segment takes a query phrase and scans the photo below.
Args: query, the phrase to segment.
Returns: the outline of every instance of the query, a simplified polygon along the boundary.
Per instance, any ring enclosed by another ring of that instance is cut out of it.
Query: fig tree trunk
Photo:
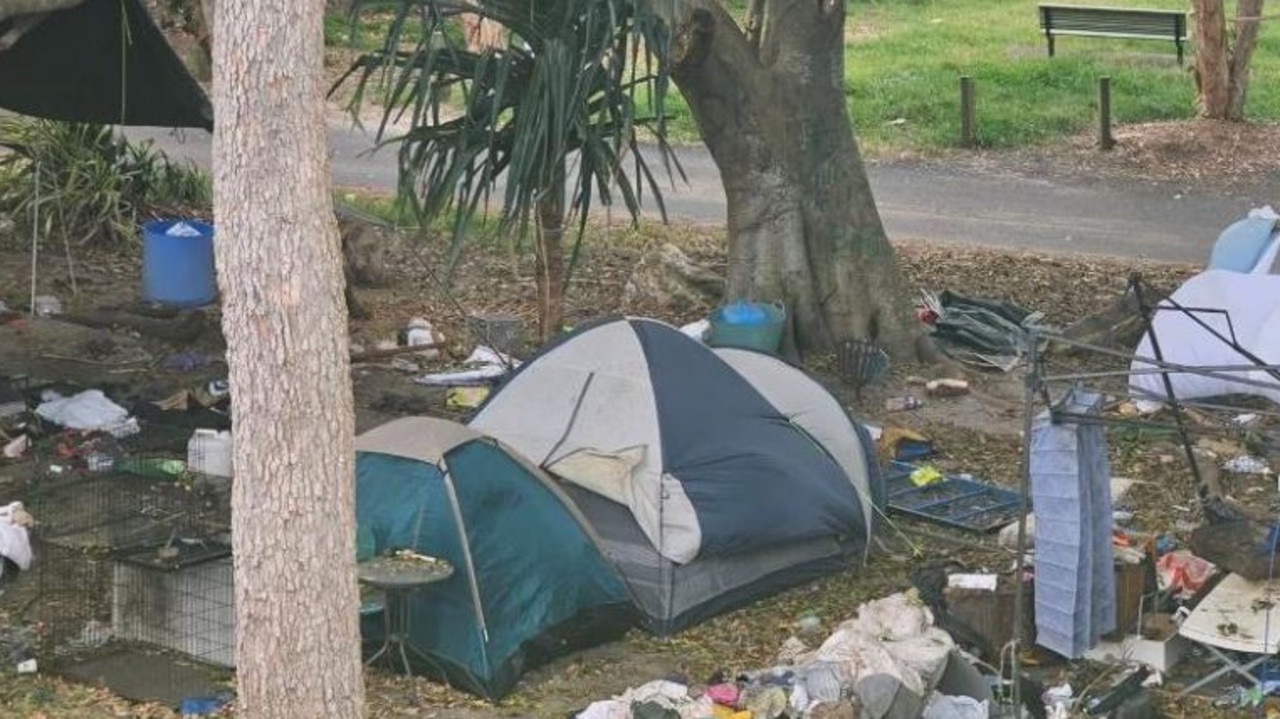
[[[830,0],[766,0],[752,4],[753,13],[742,30],[715,0],[692,0],[677,16],[671,56],[673,77],[688,102],[721,176],[728,201],[729,297],[785,301],[789,312],[789,338],[799,350],[827,350],[843,339],[870,338],[898,358],[916,357],[919,333],[891,247],[878,214],[847,111],[844,83],[844,3]]]

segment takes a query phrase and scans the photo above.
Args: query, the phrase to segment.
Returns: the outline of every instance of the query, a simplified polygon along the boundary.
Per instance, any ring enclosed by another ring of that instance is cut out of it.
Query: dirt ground
[[[852,614],[859,602],[906,588],[908,569],[948,560],[975,569],[1003,570],[1010,557],[987,536],[963,534],[899,518],[885,538],[885,549],[851,570],[715,619],[666,641],[635,633],[620,641],[566,657],[527,675],[514,695],[497,708],[431,682],[369,672],[369,703],[371,716],[423,715],[449,719],[475,719],[505,716],[559,716],[645,680],[677,674],[699,681],[719,670],[733,671],[767,665],[800,616],[815,614],[828,629]],[[912,287],[1010,301],[1044,313],[1047,322],[1063,325],[1111,306],[1123,290],[1129,271],[1139,268],[1154,286],[1171,287],[1194,270],[1184,266],[1142,265],[1112,259],[1039,255],[914,244],[900,247],[902,267]],[[888,379],[858,395],[835,376],[833,358],[814,356],[807,363],[852,411],[876,424],[916,428],[934,441],[937,467],[1014,487],[1018,477],[1022,400],[1022,373],[965,373],[974,390],[961,398],[930,400],[917,412],[888,413],[884,399],[920,390],[906,383],[912,375],[930,376],[936,369],[897,365]],[[198,374],[156,371],[157,364],[176,351],[194,349],[217,357],[222,349],[215,310],[196,321],[195,338],[177,344],[134,331],[92,327],[61,319],[24,320],[0,326],[0,374],[30,376],[99,387],[122,396],[155,396],[218,375],[217,363]],[[445,290],[438,272],[438,248],[396,244],[386,286],[359,291],[373,317],[352,324],[352,342],[370,349],[389,340],[413,317],[427,317],[445,336],[450,358],[463,357],[471,348],[459,311],[515,314],[532,328],[531,267],[500,247],[470,251]],[[704,315],[710,304],[672,306],[648,297],[623,302],[629,272],[646,252],[666,241],[677,244],[694,260],[713,269],[724,263],[721,233],[699,227],[645,228],[607,243],[591,241],[570,293],[571,322],[627,311],[681,323]],[[1144,480],[1133,493],[1136,528],[1169,533],[1184,531],[1196,520],[1190,476],[1176,459],[1177,447],[1164,439],[1116,441],[1112,447],[1113,473]],[[39,292],[59,295],[74,318],[108,307],[130,307],[137,299],[138,258],[87,252],[75,259],[78,294],[71,292],[65,258],[46,252],[38,278]],[[446,414],[441,392],[413,384],[412,374],[381,362],[354,367],[359,431],[403,414]],[[5,683],[0,699],[34,716],[110,716],[102,711],[165,715],[162,708],[125,705],[118,698],[44,678]],[[24,252],[0,251],[0,302],[24,308],[29,290],[29,264]],[[20,495],[24,477],[21,463],[0,463],[0,502]],[[449,366],[448,357],[418,364],[423,370]],[[1052,671],[1069,673],[1077,670],[1063,665]]]

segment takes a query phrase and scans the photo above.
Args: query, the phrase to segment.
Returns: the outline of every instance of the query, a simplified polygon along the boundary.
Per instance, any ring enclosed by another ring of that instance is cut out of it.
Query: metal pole
[[[1025,592],[1023,574],[1024,564],[1027,548],[1027,515],[1030,503],[1030,457],[1035,398],[1041,384],[1038,351],[1040,339],[1038,331],[1032,327],[1030,332],[1024,393],[1023,437],[1019,489],[1019,511],[1017,541],[1017,555],[1015,559],[1015,595],[1012,661],[1012,702],[1016,712],[1021,712],[1021,654],[1024,637],[1023,629]]]
[[[36,314],[37,279],[38,267],[38,239],[40,192],[40,166],[38,162],[34,167],[33,175],[34,187],[34,201],[32,211],[31,275],[30,298],[30,313],[33,318]]]
[[[1102,151],[1110,151],[1114,146],[1114,140],[1111,130],[1111,112],[1110,77],[1100,77],[1098,83],[1098,120],[1099,146]]]
[[[1204,485],[1200,470],[1184,420],[1182,407],[1178,403],[1168,371],[1161,373],[1162,384],[1166,394],[1166,400],[1173,412],[1175,423],[1190,470],[1196,483],[1198,496],[1203,506],[1208,498],[1208,489]],[[1163,363],[1164,359],[1152,318],[1155,309],[1147,305],[1140,275],[1134,272],[1130,279],[1130,284],[1134,292],[1146,332],[1150,340],[1152,351],[1157,361]]]
[[[961,125],[961,145],[970,148],[975,147],[975,122],[974,118],[975,104],[974,86],[972,77],[966,76],[960,76]]]

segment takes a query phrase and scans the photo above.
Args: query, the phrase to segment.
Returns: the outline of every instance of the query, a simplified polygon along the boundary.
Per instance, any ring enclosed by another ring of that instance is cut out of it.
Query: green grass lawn
[[[1111,76],[1113,120],[1116,124],[1187,118],[1194,115],[1193,49],[1189,47],[1186,67],[1178,67],[1173,42],[1066,37],[1057,39],[1057,57],[1049,59],[1038,23],[1037,0],[853,0],[848,7],[845,93],[863,150],[872,155],[903,151],[930,152],[959,144],[959,77],[973,76],[976,89],[976,136],[981,147],[1006,148],[1051,141],[1085,130],[1096,121],[1097,78]],[[1280,120],[1280,30],[1264,21],[1254,59],[1247,115],[1252,119]],[[383,14],[363,19],[353,39],[347,21],[330,18],[325,29],[328,41],[367,50],[377,48],[390,16]],[[700,136],[683,99],[674,91],[667,104],[673,140],[695,142]],[[1188,9],[1177,0],[1054,0],[1089,4]],[[730,0],[740,13],[745,0]],[[1235,12],[1229,1],[1228,18]]]
[[[959,77],[973,76],[976,89],[976,130],[978,142],[985,147],[1012,147],[1048,141],[1084,130],[1095,122],[1097,77],[1112,77],[1113,122],[1122,123],[1185,118],[1194,115],[1194,88],[1189,51],[1186,68],[1178,68],[1173,42],[1072,38],[1058,38],[1055,58],[1049,60],[1039,26],[1036,0],[869,0],[850,3],[847,22],[846,95],[860,141],[869,154],[906,150],[929,152],[957,144],[959,133]],[[1280,120],[1280,31],[1264,22],[1254,60],[1247,114],[1253,119]],[[681,97],[670,98],[674,135],[685,140],[697,139],[697,131]],[[1185,8],[1187,4],[1169,0],[1108,0],[1078,3],[1173,9]]]

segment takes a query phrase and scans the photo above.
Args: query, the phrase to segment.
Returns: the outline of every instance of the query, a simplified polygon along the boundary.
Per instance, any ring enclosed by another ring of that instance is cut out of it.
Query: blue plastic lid
[[[724,306],[720,313],[723,320],[728,324],[741,325],[762,325],[768,323],[768,314],[763,308],[754,303],[743,301],[735,301]]]

